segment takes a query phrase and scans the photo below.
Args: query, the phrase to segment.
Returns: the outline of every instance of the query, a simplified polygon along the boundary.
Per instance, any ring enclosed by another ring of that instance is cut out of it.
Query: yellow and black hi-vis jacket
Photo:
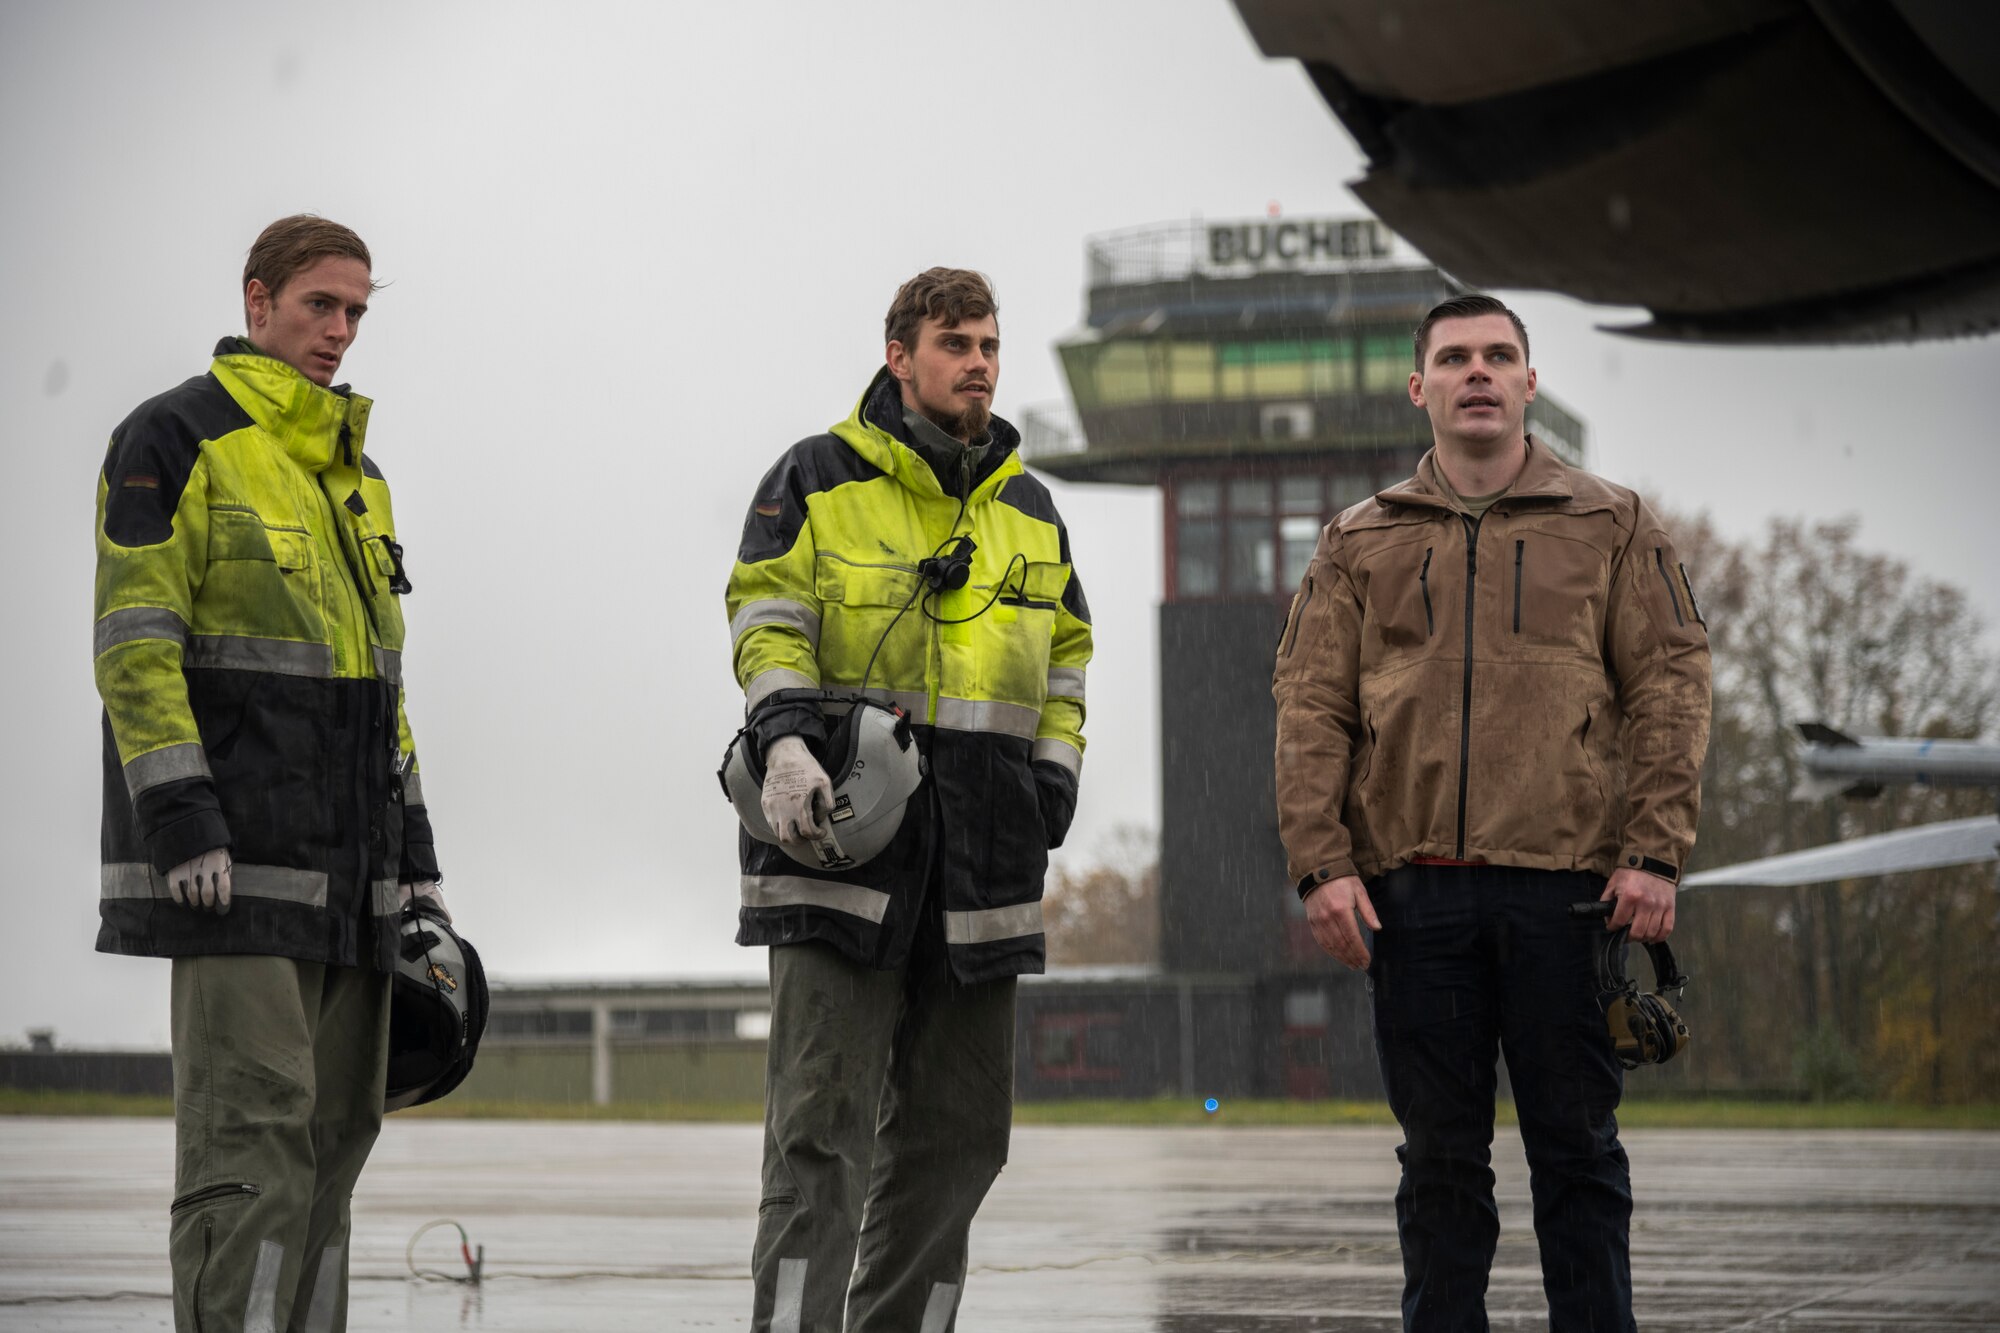
[[[105,706],[100,951],[157,956],[254,953],[385,970],[394,965],[398,882],[438,875],[401,689],[403,565],[385,479],[363,450],[370,400],[314,384],[293,368],[229,337],[218,346],[210,371],[140,406],[114,431],[97,490],[95,680]],[[232,849],[232,909],[221,917],[174,904],[162,879],[165,871],[216,846]]]
[[[912,447],[896,380],[880,372],[846,421],[787,450],[758,486],[726,593],[736,668],[759,747],[788,732],[824,738],[817,694],[856,695],[878,646],[866,693],[907,711],[929,770],[893,843],[875,858],[841,873],[811,870],[743,832],[739,944],[756,946],[822,939],[863,964],[892,968],[906,957],[922,915],[940,915],[953,971],[965,983],[1043,970],[1045,952],[1040,901],[1049,848],[1060,843],[1072,815],[1083,750],[1085,668],[1091,654],[1090,616],[1063,525],[1046,488],[1021,466],[1014,427],[995,417],[983,465],[962,505]],[[958,534],[977,543],[965,587],[935,594],[925,587],[917,567]],[[942,903],[925,913],[926,893],[939,893]]]

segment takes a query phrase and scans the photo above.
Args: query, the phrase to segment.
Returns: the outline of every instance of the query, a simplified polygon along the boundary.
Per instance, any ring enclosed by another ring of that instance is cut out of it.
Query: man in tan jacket
[[[1320,946],[1371,978],[1378,1057],[1391,1105],[1405,1133],[1397,1208],[1405,1269],[1405,1329],[1485,1329],[1484,1294],[1499,1232],[1489,1164],[1498,1055],[1504,1051],[1531,1170],[1534,1215],[1553,1330],[1631,1331],[1629,1167],[1615,1130],[1622,1078],[1597,1001],[1594,960],[1601,931],[1629,925],[1633,941],[1663,941],[1673,929],[1676,881],[1694,840],[1710,706],[1708,638],[1688,578],[1656,515],[1631,491],[1564,464],[1524,431],[1536,381],[1521,320],[1494,298],[1468,295],[1438,305],[1418,327],[1410,399],[1431,417],[1435,444],[1410,479],[1347,510],[1324,530],[1281,639],[1275,675],[1279,820],[1290,868]],[[1569,916],[1570,903],[1613,900],[1609,924]]]

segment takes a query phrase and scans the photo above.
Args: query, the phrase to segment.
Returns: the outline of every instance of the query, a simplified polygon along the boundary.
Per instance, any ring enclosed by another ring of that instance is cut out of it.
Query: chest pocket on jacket
[[[1516,530],[1504,547],[1509,596],[1506,629],[1525,646],[1560,647],[1593,657],[1599,656],[1607,575],[1605,555],[1594,545],[1550,532]]]
[[[1454,564],[1463,565],[1463,552],[1448,552],[1439,532],[1419,530],[1391,545],[1362,555],[1358,566],[1365,608],[1363,653],[1396,654],[1420,650],[1436,636],[1448,611],[1447,604],[1458,605],[1455,594],[1447,598],[1448,591],[1463,584],[1462,568],[1454,574]]]
[[[1009,571],[991,608],[965,626],[959,640],[970,649],[975,667],[978,694],[985,697],[1037,707],[1045,701],[1052,635],[1068,573],[1061,563],[1031,562],[1024,566],[1017,561]],[[977,611],[995,591],[991,583],[971,589],[976,595],[964,615]]]
[[[924,688],[926,621],[915,602],[920,580],[914,568],[898,564],[868,564],[852,562],[827,552],[819,552],[815,568],[815,592],[821,603],[821,630],[816,655],[826,677],[857,685],[885,632],[889,636],[875,662],[870,685],[904,690]]]
[[[311,534],[302,528],[268,524],[252,509],[211,506],[208,558],[210,562],[250,560],[271,562],[287,573],[310,569],[314,544]]]
[[[242,635],[319,642],[325,637],[321,578],[314,538],[302,528],[268,523],[249,506],[211,505],[206,569],[197,598],[195,632]]]
[[[1060,600],[1068,578],[1065,567],[1057,563],[1031,562],[1024,565],[1016,561],[1006,574],[999,594],[988,614],[1001,624],[1029,621],[1042,626],[1045,634],[1053,616],[1060,610]],[[988,583],[974,588],[978,596],[973,605],[975,609],[994,594],[993,584]]]

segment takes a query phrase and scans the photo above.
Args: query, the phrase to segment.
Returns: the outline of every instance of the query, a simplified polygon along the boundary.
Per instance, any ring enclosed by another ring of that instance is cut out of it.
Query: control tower
[[[1160,607],[1162,967],[1170,974],[1237,978],[1255,991],[1256,1092],[1313,1096],[1373,1088],[1372,1056],[1342,1077],[1347,1060],[1328,1047],[1330,1022],[1345,1028],[1361,989],[1313,945],[1285,868],[1273,801],[1274,710],[1269,683],[1281,622],[1325,524],[1338,512],[1407,477],[1431,443],[1428,417],[1407,400],[1414,326],[1433,305],[1463,290],[1370,218],[1267,218],[1250,221],[1157,223],[1088,238],[1085,326],[1057,346],[1074,405],[1074,424],[1032,411],[1024,415],[1023,455],[1035,468],[1068,481],[1158,485],[1163,491],[1164,604]],[[1584,425],[1542,389],[1529,407],[1528,430],[1572,464],[1583,462]]]

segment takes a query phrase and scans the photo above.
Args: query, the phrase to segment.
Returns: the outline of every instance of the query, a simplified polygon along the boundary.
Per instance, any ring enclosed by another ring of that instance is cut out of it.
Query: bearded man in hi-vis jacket
[[[955,1325],[972,1217],[1006,1158],[1011,1118],[1015,977],[1044,969],[1041,895],[1048,850],[1062,843],[1074,809],[1083,751],[1085,667],[1091,654],[1090,616],[1064,527],[1046,488],[1022,469],[1015,428],[990,412],[999,371],[997,304],[980,274],[939,267],[900,288],[885,321],[885,363],[842,423],[787,449],[757,488],[727,592],[736,676],[746,695],[750,742],[764,757],[763,814],[794,849],[823,833],[832,791],[819,748],[829,719],[860,693],[906,712],[928,771],[891,842],[874,858],[830,871],[743,834],[739,944],[769,946],[773,998],[762,1195],[753,1261],[753,1329],[775,1333],[944,1333]]]

